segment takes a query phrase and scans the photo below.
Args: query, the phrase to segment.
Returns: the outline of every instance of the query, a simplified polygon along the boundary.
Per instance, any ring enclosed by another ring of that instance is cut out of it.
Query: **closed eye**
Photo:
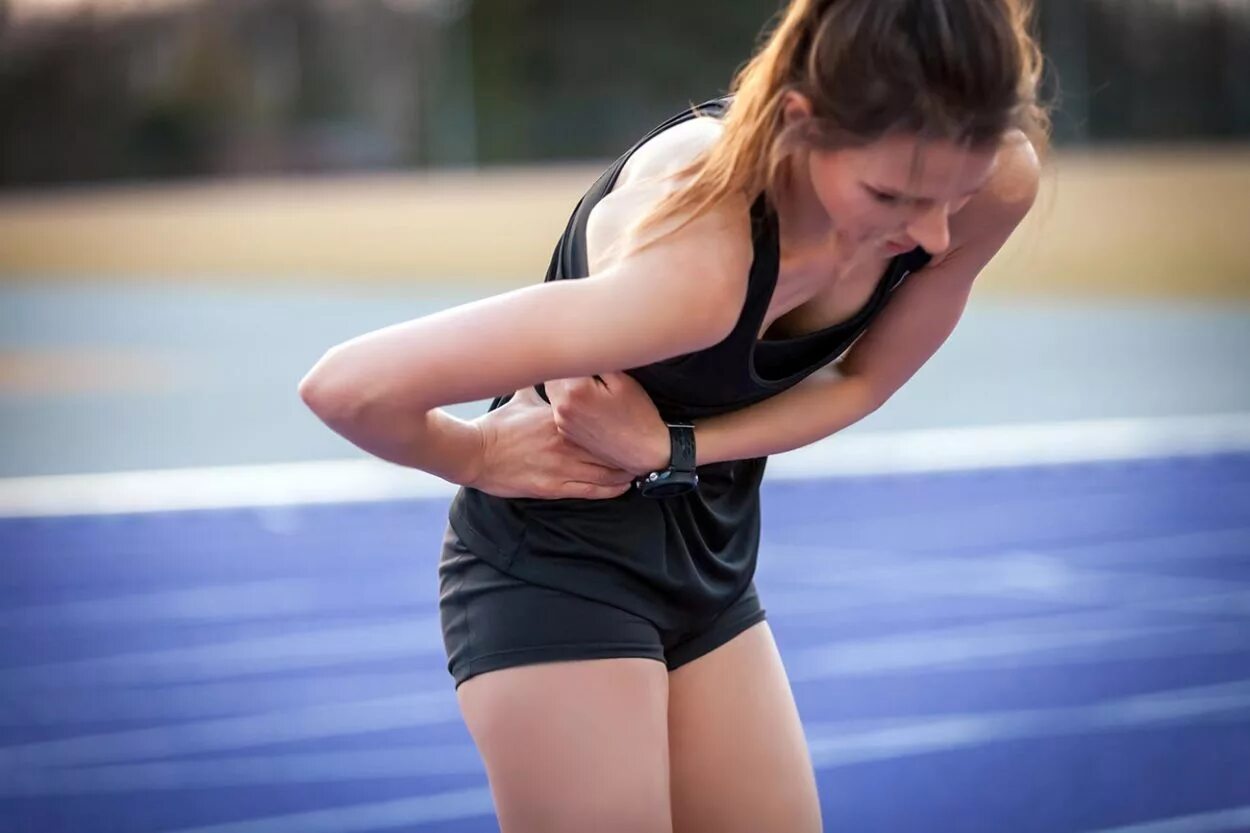
[[[884,205],[897,205],[902,201],[899,196],[880,191],[869,186],[864,186],[866,191],[871,195],[874,200]]]

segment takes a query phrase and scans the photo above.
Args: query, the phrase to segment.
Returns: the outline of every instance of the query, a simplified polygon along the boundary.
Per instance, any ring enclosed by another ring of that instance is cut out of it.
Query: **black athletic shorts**
[[[662,630],[645,618],[618,607],[570,593],[529,583],[510,575],[474,555],[448,525],[439,564],[440,614],[449,671],[457,686],[474,675],[503,668],[545,662],[602,658],[641,657],[663,661],[670,671],[708,653],[766,618],[753,583],[712,617],[683,623],[682,628]]]

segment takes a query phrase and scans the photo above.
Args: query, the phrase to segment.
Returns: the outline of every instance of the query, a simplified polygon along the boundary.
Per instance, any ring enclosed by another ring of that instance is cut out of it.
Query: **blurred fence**
[[[630,4],[565,0],[14,0],[0,0],[0,187],[30,187],[55,183],[218,175],[385,169],[613,157],[647,128],[686,103],[722,93],[780,3],[776,0],[633,0]],[[1245,0],[1047,0],[1038,4],[1038,28],[1052,66],[1046,88],[1059,101],[1055,127],[1060,143],[1247,138],[1250,131],[1250,6]]]

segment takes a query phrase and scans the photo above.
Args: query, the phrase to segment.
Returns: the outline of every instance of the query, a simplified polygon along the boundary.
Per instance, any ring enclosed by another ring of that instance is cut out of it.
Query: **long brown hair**
[[[1049,147],[1050,113],[1037,99],[1044,59],[1031,30],[1032,0],[791,0],[753,57],[737,73],[731,85],[732,103],[723,119],[723,133],[712,147],[674,176],[691,180],[665,197],[634,227],[634,237],[677,217],[668,234],[729,196],[752,196],[774,186],[785,158],[800,147],[828,150],[869,143],[897,130],[980,148],[998,142],[1009,129],[1022,129],[1041,155]],[[783,126],[784,95],[793,89],[813,102],[813,118]]]

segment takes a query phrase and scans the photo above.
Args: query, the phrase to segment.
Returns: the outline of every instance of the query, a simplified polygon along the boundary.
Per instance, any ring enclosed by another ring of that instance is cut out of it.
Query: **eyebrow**
[[[935,198],[924,197],[908,194],[890,187],[877,185],[871,182],[865,180],[865,184],[871,188],[887,195],[904,199],[916,202],[932,202]],[[984,182],[960,195],[962,197],[969,197],[981,190],[987,185],[992,177],[988,177]]]

